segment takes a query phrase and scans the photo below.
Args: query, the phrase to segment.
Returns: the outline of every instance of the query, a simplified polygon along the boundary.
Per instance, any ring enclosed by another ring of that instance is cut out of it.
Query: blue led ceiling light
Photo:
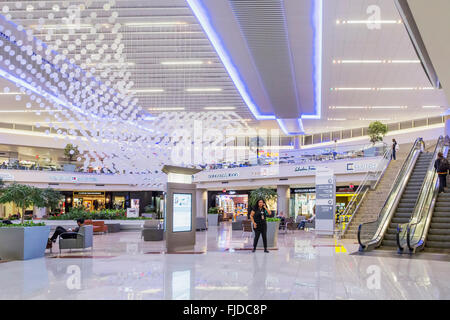
[[[237,69],[233,63],[220,38],[212,26],[210,19],[205,9],[199,0],[187,0],[188,4],[202,27],[220,58],[232,80],[246,104],[257,120],[274,120],[277,118],[273,115],[262,115],[257,106],[253,101]]]
[[[314,84],[314,102],[315,114],[309,115],[302,115],[301,118],[304,119],[321,119],[322,107],[322,51],[323,47],[322,43],[323,39],[323,0],[312,0],[313,12],[311,21],[313,32],[314,43],[313,44],[313,78],[312,80]]]
[[[304,132],[288,132],[282,121],[278,120],[275,115],[262,115],[257,105],[255,104],[229,54],[225,48],[219,36],[212,25],[207,10],[200,0],[186,0],[192,11],[205,32],[212,45],[219,56],[224,66],[244,101],[254,116],[258,120],[276,120],[285,134],[292,135],[304,134]],[[313,11],[312,24],[314,34],[313,53],[313,72],[315,113],[310,115],[302,115],[298,121],[299,127],[303,129],[302,119],[321,119],[321,99],[322,59],[322,34],[323,12],[323,0],[313,0]]]

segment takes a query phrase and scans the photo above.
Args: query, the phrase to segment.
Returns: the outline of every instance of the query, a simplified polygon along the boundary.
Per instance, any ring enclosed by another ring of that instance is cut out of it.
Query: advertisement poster
[[[131,208],[134,208],[139,209],[139,199],[131,199]]]
[[[182,232],[191,231],[192,217],[192,194],[187,194],[173,193],[173,232]]]

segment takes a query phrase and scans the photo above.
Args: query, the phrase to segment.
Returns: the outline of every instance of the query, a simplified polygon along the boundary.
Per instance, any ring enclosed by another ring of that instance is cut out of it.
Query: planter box
[[[0,228],[0,258],[4,260],[26,260],[43,257],[45,253],[46,246],[50,231],[50,226],[37,226],[35,227],[10,227]]]
[[[219,214],[209,214],[207,215],[208,219],[208,226],[217,226],[218,224],[218,218]]]
[[[267,222],[267,247],[270,248],[276,248],[277,244],[279,228],[280,221],[270,221],[272,222]],[[262,236],[261,235],[258,241],[257,247],[264,247],[263,244]]]

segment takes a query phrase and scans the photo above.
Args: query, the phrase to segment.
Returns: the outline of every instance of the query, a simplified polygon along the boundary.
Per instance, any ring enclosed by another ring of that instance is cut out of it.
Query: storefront
[[[65,196],[65,200],[63,204],[64,211],[67,212],[73,207],[83,207],[88,210],[95,211],[105,209],[117,209],[138,208],[140,213],[145,212],[145,207],[150,205],[155,208],[156,212],[160,212],[163,193],[159,191],[116,191],[112,192],[106,191],[60,191]]]
[[[105,192],[99,191],[74,191],[73,194],[73,206],[75,207],[84,208],[89,211],[94,211],[101,210],[106,208],[106,199]]]
[[[208,191],[208,208],[217,207],[223,210],[225,220],[226,219],[235,219],[236,216],[248,214],[248,203],[250,192],[250,190],[224,190],[220,191]]]
[[[314,212],[315,201],[316,201],[315,187],[308,188],[291,188],[290,205],[290,216],[296,218],[301,215],[306,217],[310,217]],[[351,200],[358,186],[351,185],[349,186],[336,186],[336,223],[341,223],[347,221],[350,218],[343,215],[346,207]]]
[[[311,187],[312,188],[292,188],[290,194],[290,216],[297,218],[297,216],[303,216],[308,217],[313,215],[316,197],[315,188]]]

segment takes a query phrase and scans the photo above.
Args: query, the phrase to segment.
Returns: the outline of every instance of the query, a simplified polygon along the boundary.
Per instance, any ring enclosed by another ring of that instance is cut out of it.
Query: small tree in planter
[[[275,200],[277,197],[277,192],[272,189],[262,187],[257,189],[250,192],[249,203],[249,210],[250,210],[256,206],[258,200],[263,199],[266,203],[269,201]]]
[[[370,124],[368,130],[368,134],[370,138],[370,141],[374,144],[379,141],[383,141],[383,138],[385,134],[386,134],[388,130],[387,125],[384,124],[379,121],[375,121],[371,123]]]
[[[42,195],[42,197],[45,203],[45,207],[49,209],[50,213],[52,213],[55,211],[59,204],[64,198],[64,196],[58,191],[54,189],[50,188],[46,188],[41,191]]]
[[[24,222],[24,216],[26,208],[33,205],[39,207],[45,207],[45,201],[39,188],[14,183],[1,190],[0,199],[0,203],[13,203],[22,210],[21,220],[21,224],[15,224],[7,226],[0,226],[0,242],[3,246],[0,246],[0,256],[2,259],[19,260],[24,260],[36,258],[44,256],[47,242],[50,230],[50,227],[43,224],[35,224],[31,221]]]
[[[26,185],[16,184],[18,183],[13,183],[6,187],[1,190],[0,199],[0,203],[14,203],[17,207],[22,209],[21,219],[21,223],[24,223],[24,219],[26,208],[34,205],[40,207],[44,207],[46,203],[42,195],[42,191],[40,189]]]
[[[64,149],[64,154],[69,160],[69,162],[72,162],[74,157],[78,156],[80,154],[78,148],[74,146],[71,144],[67,144]]]

